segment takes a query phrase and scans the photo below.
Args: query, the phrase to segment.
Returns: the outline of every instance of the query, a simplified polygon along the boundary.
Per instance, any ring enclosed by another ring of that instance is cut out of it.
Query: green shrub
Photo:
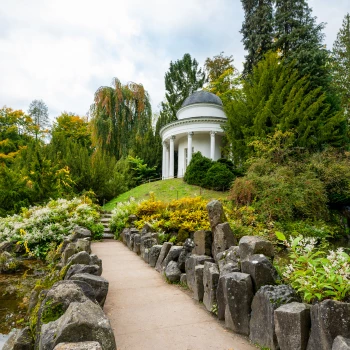
[[[194,185],[203,186],[204,180],[205,180],[205,176],[207,172],[213,164],[213,161],[208,158],[203,156],[200,152],[197,152],[193,154],[191,161],[186,170],[184,177],[184,181],[190,184]]]
[[[203,187],[208,188],[215,190],[223,191],[228,190],[231,186],[234,176],[233,172],[223,163],[215,162],[209,169],[206,173],[203,183]]]
[[[253,163],[249,169],[245,177],[237,179],[233,185],[231,190],[230,197],[239,205],[248,205],[253,202],[257,210],[269,220],[281,220],[285,221],[300,218],[323,219],[328,219],[329,213],[327,206],[327,196],[325,186],[315,173],[305,169],[303,164],[299,165],[291,164],[289,165],[277,166],[271,163],[270,172],[268,170],[268,162],[257,161],[257,164]]]

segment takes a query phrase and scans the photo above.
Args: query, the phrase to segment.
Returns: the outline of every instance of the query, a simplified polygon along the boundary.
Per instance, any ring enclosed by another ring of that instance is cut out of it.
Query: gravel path
[[[166,283],[159,273],[152,268],[120,242],[108,240],[110,241],[92,243],[93,253],[98,255],[103,261],[103,275],[109,282],[109,290],[104,310],[110,320],[115,334],[118,350],[247,350],[257,350],[247,340],[226,330],[221,322],[214,317],[199,303],[193,300],[190,295],[177,286]]]

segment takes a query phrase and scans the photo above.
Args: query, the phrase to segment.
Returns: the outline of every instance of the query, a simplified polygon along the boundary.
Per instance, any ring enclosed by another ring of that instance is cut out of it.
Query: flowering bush
[[[24,209],[20,215],[15,215],[4,218],[0,218],[0,241],[11,241],[24,246],[26,252],[30,255],[42,258],[46,256],[51,242],[58,242],[62,241],[64,237],[72,232],[75,226],[83,226],[89,229],[93,229],[93,234],[103,230],[103,226],[97,223],[100,217],[97,206],[93,205],[89,198],[75,198],[72,200],[60,199],[50,201],[46,206],[42,207],[38,206]]]
[[[129,215],[134,214],[136,211],[137,203],[132,197],[129,201],[125,202],[121,202],[116,204],[116,208],[112,210],[112,216],[110,221],[109,226],[112,232],[116,232],[115,233],[117,239],[123,228],[127,227],[128,223],[128,219]]]
[[[302,295],[303,299],[307,302],[321,301],[325,299],[343,300],[350,296],[350,259],[349,255],[345,253],[343,248],[339,248],[335,251],[331,250],[327,252],[321,249],[316,249],[315,247],[317,240],[314,238],[305,238],[301,236],[287,241],[283,234],[279,233],[277,235],[279,239],[284,241],[285,245],[291,250],[289,255],[290,263],[283,269],[283,276],[286,282],[288,283]]]

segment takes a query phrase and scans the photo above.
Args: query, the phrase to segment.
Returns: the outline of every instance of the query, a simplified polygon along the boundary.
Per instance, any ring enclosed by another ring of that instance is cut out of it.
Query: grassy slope
[[[201,196],[206,199],[226,199],[228,192],[221,192],[213,191],[201,188],[200,187],[186,184],[182,179],[168,179],[141,185],[122,194],[105,204],[103,208],[105,210],[112,210],[117,202],[123,202],[128,200],[131,196],[137,201],[149,198],[149,193],[153,191],[157,199],[168,202],[174,199],[179,199],[185,197],[190,197]]]

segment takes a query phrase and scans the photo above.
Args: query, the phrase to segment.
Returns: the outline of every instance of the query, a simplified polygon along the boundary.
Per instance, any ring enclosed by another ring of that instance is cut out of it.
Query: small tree
[[[32,118],[35,128],[34,127],[35,140],[37,141],[39,135],[41,135],[46,132],[50,124],[49,121],[48,107],[46,105],[43,101],[44,100],[33,100],[30,105],[28,111],[29,116]]]

